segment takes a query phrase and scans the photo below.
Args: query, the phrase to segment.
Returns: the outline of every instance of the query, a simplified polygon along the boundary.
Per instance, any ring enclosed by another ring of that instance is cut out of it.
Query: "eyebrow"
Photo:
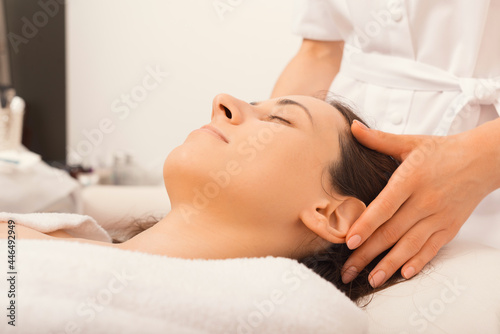
[[[310,112],[305,106],[298,102],[290,99],[279,99],[276,103],[275,105],[281,106],[290,105],[294,105],[299,107],[306,113],[312,124],[314,124],[312,116]],[[262,102],[250,102],[251,105],[257,105],[261,103]]]

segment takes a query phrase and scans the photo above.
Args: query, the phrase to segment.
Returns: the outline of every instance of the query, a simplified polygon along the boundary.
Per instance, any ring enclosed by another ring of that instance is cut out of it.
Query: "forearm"
[[[492,164],[491,166],[493,173],[494,190],[500,188],[500,118],[497,118],[496,120],[485,123],[480,127],[484,127],[482,130],[483,141],[489,145],[489,149],[491,153],[491,160]]]
[[[500,118],[483,124],[472,130],[468,131],[466,140],[472,143],[474,151],[479,155],[476,161],[481,167],[481,172],[486,179],[487,191],[488,193],[500,188]]]
[[[273,90],[272,94],[272,98],[287,95],[314,95],[321,91],[327,91],[339,70],[342,57],[343,47],[343,42],[321,42],[304,40],[300,50],[297,54],[286,67],[280,76]]]

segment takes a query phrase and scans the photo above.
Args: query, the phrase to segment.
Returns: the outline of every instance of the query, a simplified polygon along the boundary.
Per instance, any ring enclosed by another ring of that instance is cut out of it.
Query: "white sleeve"
[[[343,39],[335,24],[332,14],[332,4],[327,0],[296,0],[294,15],[292,32],[307,39],[326,41],[337,41]]]

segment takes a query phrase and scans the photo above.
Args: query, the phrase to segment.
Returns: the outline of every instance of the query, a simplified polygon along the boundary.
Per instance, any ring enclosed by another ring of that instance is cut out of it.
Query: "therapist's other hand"
[[[352,132],[359,142],[367,147],[392,156],[402,163],[391,177],[387,185],[349,230],[346,238],[348,247],[355,250],[345,264],[342,271],[342,280],[346,283],[352,281],[362,269],[381,253],[393,246],[389,252],[376,266],[369,275],[370,284],[374,287],[380,286],[402,266],[402,276],[408,279],[417,273],[437,254],[441,247],[453,239],[480,201],[497,186],[492,184],[495,177],[490,170],[492,166],[484,161],[485,137],[477,134],[479,128],[457,135],[445,137],[429,136],[395,135],[367,128],[356,122],[352,125]]]

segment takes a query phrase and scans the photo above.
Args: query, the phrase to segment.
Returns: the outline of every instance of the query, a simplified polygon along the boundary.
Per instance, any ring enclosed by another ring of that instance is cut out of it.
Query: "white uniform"
[[[340,71],[333,82],[330,90],[351,100],[359,108],[361,116],[372,126],[383,131],[400,134],[418,134],[443,135],[463,132],[499,116],[500,112],[500,0],[388,0],[298,0],[294,28],[294,32],[308,39],[328,41],[344,40],[345,44],[343,57]],[[500,247],[500,190],[497,190],[482,201],[466,224],[462,228],[458,237]]]

